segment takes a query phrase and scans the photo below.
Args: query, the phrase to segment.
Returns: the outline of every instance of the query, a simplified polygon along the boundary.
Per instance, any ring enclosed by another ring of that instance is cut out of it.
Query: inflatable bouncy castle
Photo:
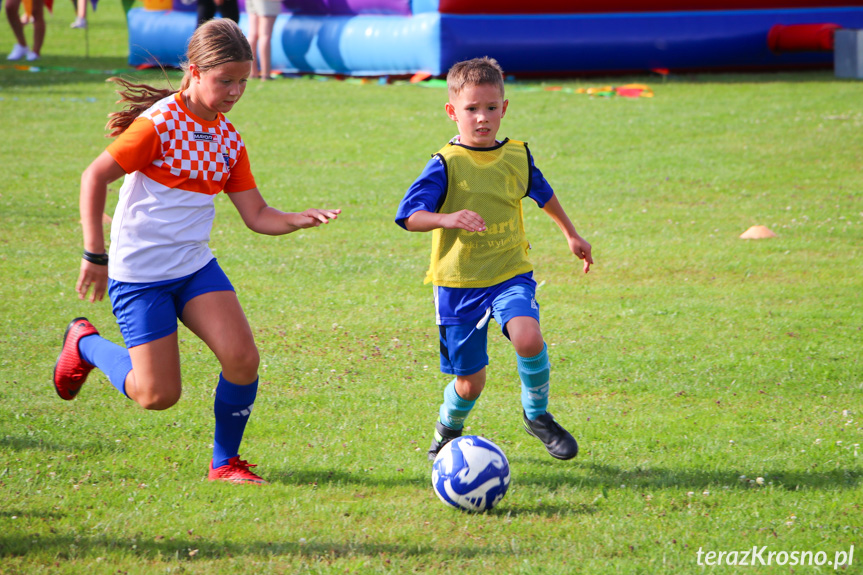
[[[840,28],[863,28],[863,0],[537,0],[533,2],[509,0],[285,0],[273,32],[272,67],[282,72],[361,76],[442,75],[456,61],[487,55],[496,58],[508,74],[541,76],[610,73],[635,73],[656,70],[674,71],[768,70],[832,66],[833,33]],[[130,64],[136,66],[157,65],[178,66],[196,24],[195,0],[145,0],[145,6],[128,11]],[[248,30],[244,12],[239,25]]]

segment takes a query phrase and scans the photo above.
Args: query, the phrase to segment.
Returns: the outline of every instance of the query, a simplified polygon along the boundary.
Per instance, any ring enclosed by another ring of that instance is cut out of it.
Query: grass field
[[[271,205],[294,212],[309,207],[342,207],[343,215],[332,225],[279,238],[253,235],[221,195],[211,244],[239,293],[263,356],[260,392],[241,453],[272,483],[264,488],[206,482],[212,435],[212,399],[219,367],[207,348],[181,327],[184,397],[172,410],[148,413],[119,395],[97,371],[73,403],[57,399],[49,380],[67,321],[86,314],[108,338],[121,342],[108,302],[90,305],[73,296],[81,246],[77,201],[79,174],[107,143],[102,128],[116,98],[104,72],[124,68],[127,49],[122,10],[106,1],[91,18],[88,50],[81,30],[70,30],[71,4],[58,2],[38,72],[0,65],[3,176],[0,191],[0,573],[420,573],[493,572],[511,574],[737,572],[734,566],[708,567],[709,553],[763,550],[749,559],[756,573],[860,573],[863,560],[863,468],[860,456],[863,414],[863,278],[863,148],[860,85],[823,72],[635,78],[654,87],[655,99],[602,99],[540,88],[554,84],[570,89],[604,84],[602,79],[515,83],[507,87],[510,104],[501,135],[525,140],[580,232],[593,244],[596,267],[585,277],[553,222],[534,206],[525,208],[552,367],[552,412],[578,437],[582,450],[574,462],[557,462],[520,429],[519,390],[513,354],[503,337],[491,330],[489,385],[467,424],[505,449],[513,472],[511,490],[495,510],[478,516],[445,509],[431,490],[426,452],[446,376],[439,374],[430,287],[422,285],[431,237],[404,232],[392,222],[398,202],[431,154],[456,132],[444,112],[445,90],[407,85],[288,79],[251,86],[230,116],[245,138],[260,188]],[[778,237],[748,242],[738,235],[756,223],[769,226]],[[3,51],[13,44],[5,23],[0,34]],[[156,83],[157,73],[133,73]]]

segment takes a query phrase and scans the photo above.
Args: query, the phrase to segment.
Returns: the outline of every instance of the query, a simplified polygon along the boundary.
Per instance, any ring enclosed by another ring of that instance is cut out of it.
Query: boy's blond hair
[[[466,86],[491,85],[499,86],[502,96],[504,93],[504,74],[502,68],[495,59],[487,56],[459,62],[452,66],[447,75],[447,88],[450,96],[457,96]]]

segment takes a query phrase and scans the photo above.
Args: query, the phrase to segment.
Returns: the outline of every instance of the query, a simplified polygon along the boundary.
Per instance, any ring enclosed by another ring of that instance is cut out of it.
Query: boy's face
[[[459,94],[452,96],[446,106],[447,115],[457,123],[461,144],[472,147],[487,148],[494,146],[501,121],[506,112],[508,101],[504,99],[501,89],[494,84],[466,85]]]

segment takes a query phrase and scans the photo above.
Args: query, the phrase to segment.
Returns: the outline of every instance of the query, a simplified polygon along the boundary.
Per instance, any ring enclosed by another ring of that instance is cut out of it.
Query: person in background
[[[271,40],[276,18],[281,11],[281,0],[247,0],[246,9],[249,20],[249,41],[256,59],[253,65],[253,76],[258,76],[262,80],[271,80]]]
[[[214,18],[217,11],[219,12],[222,18],[227,18],[239,24],[239,9],[238,0],[198,0],[197,5],[197,26],[199,27],[206,22]]]
[[[82,29],[87,28],[87,0],[72,0],[76,8],[76,20],[69,26],[74,29]]]
[[[19,13],[22,0],[5,0],[5,7],[6,16],[16,40],[16,44],[8,55],[6,60],[13,61],[24,59],[31,62],[39,59],[46,32],[46,25],[44,15],[44,0],[32,0],[31,13],[33,28],[33,40],[32,49],[29,48],[24,34],[24,23]]]

